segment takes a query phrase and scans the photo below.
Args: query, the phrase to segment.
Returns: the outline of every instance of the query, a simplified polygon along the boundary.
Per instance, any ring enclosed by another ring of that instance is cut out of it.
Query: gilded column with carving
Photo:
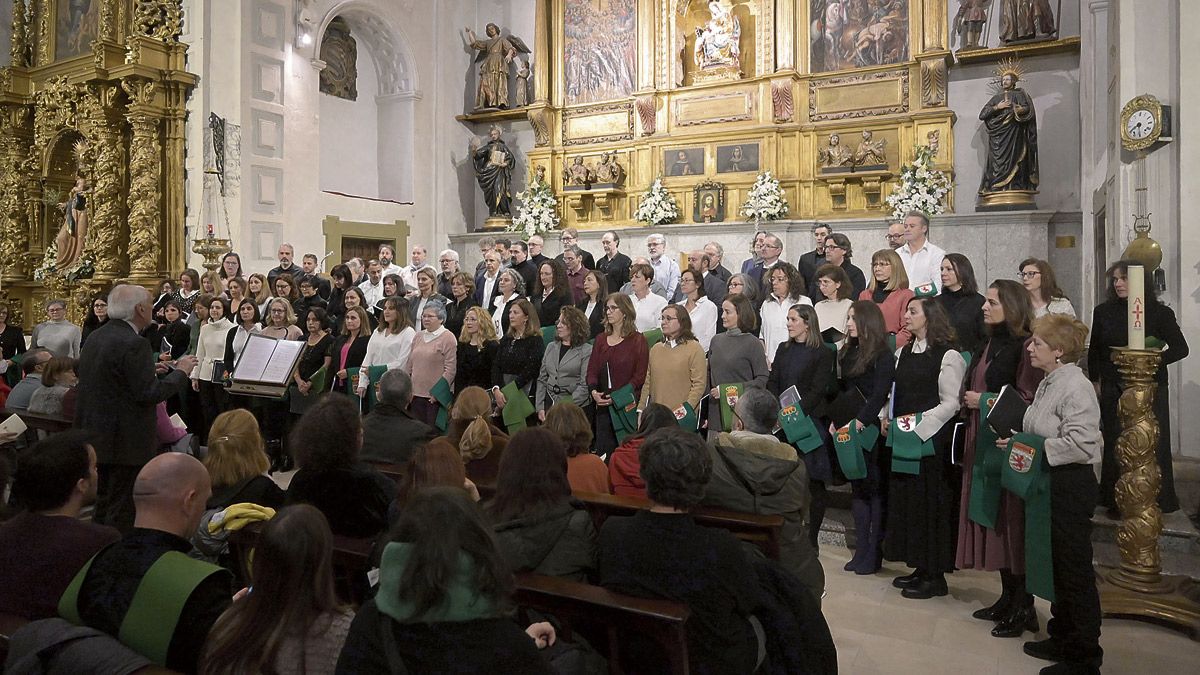
[[[122,82],[122,87],[130,97],[131,102],[128,108],[128,119],[132,129],[132,138],[130,158],[130,185],[128,197],[129,246],[130,276],[136,279],[145,280],[157,278],[159,270],[161,207],[161,163],[160,118],[158,113],[151,105],[156,87],[154,82],[142,79],[127,79]]]
[[[123,276],[126,267],[122,249],[126,241],[126,228],[121,199],[121,189],[125,172],[125,166],[121,135],[120,118],[115,109],[116,101],[119,91],[116,85],[97,84],[88,86],[82,100],[81,121],[86,127],[85,134],[94,147],[94,166],[88,167],[93,181],[91,223],[85,248],[93,252],[96,266],[95,279],[112,280]]]
[[[26,4],[25,0],[13,0],[13,14],[11,26],[12,32],[10,47],[11,65],[15,66],[24,67],[29,65],[29,40]]]
[[[25,255],[29,248],[29,225],[23,169],[33,135],[29,107],[22,105],[0,105],[0,262],[3,266],[3,280],[16,281],[24,278]]]

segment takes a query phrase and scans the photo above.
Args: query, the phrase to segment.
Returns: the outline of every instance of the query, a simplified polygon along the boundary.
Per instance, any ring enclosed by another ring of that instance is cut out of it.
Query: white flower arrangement
[[[764,220],[776,220],[787,215],[789,207],[779,180],[773,177],[770,171],[758,175],[754,184],[748,194],[746,202],[742,206],[740,211],[743,216],[756,222]]]
[[[634,215],[635,220],[648,226],[653,226],[669,223],[679,218],[679,209],[675,200],[663,185],[661,177],[656,179],[643,196]]]
[[[551,188],[547,185],[535,179],[525,191],[517,193],[516,198],[522,202],[520,212],[508,227],[508,231],[515,231],[524,233],[526,239],[535,235],[543,234],[548,231],[559,228],[560,220],[557,211],[557,200]]]
[[[886,198],[886,202],[892,209],[892,213],[895,218],[901,218],[910,211],[919,211],[928,215],[938,215],[946,211],[946,200],[951,187],[949,178],[945,173],[933,167],[933,150],[928,145],[918,145],[913,148],[915,157],[912,164],[904,166],[901,172],[900,181]]]

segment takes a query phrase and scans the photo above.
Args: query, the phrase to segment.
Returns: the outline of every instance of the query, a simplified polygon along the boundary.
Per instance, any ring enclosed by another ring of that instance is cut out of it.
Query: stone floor
[[[1022,653],[1022,639],[999,639],[989,636],[990,624],[970,618],[972,611],[991,603],[999,595],[999,580],[996,574],[971,571],[949,574],[950,596],[921,601],[903,599],[890,581],[909,570],[890,562],[876,576],[862,577],[841,570],[852,553],[842,546],[821,545],[821,559],[826,573],[828,594],[822,606],[838,647],[840,673],[854,675],[886,674],[1010,675],[1033,674],[1049,663],[1029,658]],[[1101,644],[1105,651],[1104,673],[1169,675],[1200,672],[1200,643],[1172,630],[1141,622],[1107,619],[1103,622]],[[1045,638],[1044,626],[1049,613],[1048,603],[1038,599],[1037,608],[1043,631],[1037,639]]]

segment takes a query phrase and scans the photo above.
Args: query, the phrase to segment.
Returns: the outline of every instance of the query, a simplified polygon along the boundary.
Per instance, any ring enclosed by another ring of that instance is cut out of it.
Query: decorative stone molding
[[[642,136],[651,136],[655,134],[657,130],[657,97],[652,93],[636,97],[635,101],[641,128]]]
[[[773,80],[771,84],[771,93],[773,113],[773,122],[778,123],[784,123],[791,122],[794,116],[793,81],[789,79]]]
[[[947,77],[946,60],[938,58],[921,62],[922,106],[927,107],[940,107],[946,105],[947,95],[946,89]]]

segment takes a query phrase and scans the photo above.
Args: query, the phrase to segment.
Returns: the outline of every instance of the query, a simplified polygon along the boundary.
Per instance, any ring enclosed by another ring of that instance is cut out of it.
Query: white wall
[[[360,42],[357,58],[357,99],[353,101],[321,93],[319,98],[320,152],[320,189],[361,197],[382,198],[379,181],[379,158],[391,144],[403,142],[402,139],[379,139],[379,111],[376,98],[379,92],[378,76],[373,58]]]
[[[12,0],[0,0],[0,67],[6,66],[11,64],[11,45],[13,9],[13,5]]]

